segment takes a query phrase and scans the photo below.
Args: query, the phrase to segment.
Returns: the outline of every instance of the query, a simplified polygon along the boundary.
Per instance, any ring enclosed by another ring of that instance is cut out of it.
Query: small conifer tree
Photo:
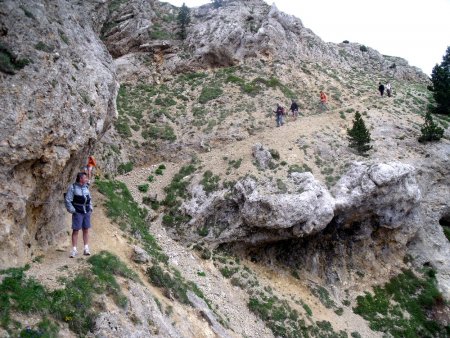
[[[443,136],[444,130],[444,129],[437,126],[434,122],[432,118],[431,112],[427,112],[425,116],[425,122],[421,129],[422,134],[419,138],[419,142],[433,141],[437,141]]]
[[[369,145],[371,141],[370,133],[368,129],[367,129],[363,120],[360,113],[356,112],[353,122],[353,126],[351,129],[347,129],[348,138],[349,142],[349,146],[357,150],[360,155],[365,155],[366,152],[373,148]]]
[[[179,26],[179,30],[178,34],[181,39],[183,40],[186,38],[187,34],[187,27],[190,22],[190,9],[183,3],[178,13],[177,19]]]
[[[429,86],[428,89],[433,92],[433,96],[437,105],[431,108],[433,113],[450,115],[450,46],[446,49],[446,53],[443,57],[443,60],[440,65],[436,64],[432,71],[431,81],[433,86]]]

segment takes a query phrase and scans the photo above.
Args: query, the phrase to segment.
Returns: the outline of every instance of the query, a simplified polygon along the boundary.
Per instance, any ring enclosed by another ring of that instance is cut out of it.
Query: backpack
[[[66,194],[68,193],[64,192],[63,195],[64,200],[65,202]],[[73,182],[72,187],[74,191],[75,189],[74,183]]]

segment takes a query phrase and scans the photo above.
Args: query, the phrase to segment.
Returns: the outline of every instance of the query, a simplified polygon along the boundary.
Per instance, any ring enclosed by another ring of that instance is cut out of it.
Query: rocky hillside
[[[295,18],[260,0],[227,0],[217,9],[211,4],[192,9],[186,40],[178,38],[177,8],[154,0],[56,1],[1,1],[0,20],[1,133],[0,268],[18,267],[0,272],[1,336],[25,334],[161,337],[443,337],[449,334],[450,310],[446,302],[450,297],[450,244],[444,234],[450,223],[448,165],[450,150],[448,118],[434,117],[445,130],[444,139],[427,145],[417,142],[430,96],[427,76],[400,58],[381,54],[357,42],[326,43]],[[96,203],[91,245],[95,256],[67,261],[69,220],[63,215],[62,194],[89,153],[95,153],[99,166],[93,187]],[[370,131],[373,148],[363,157],[348,146],[347,129],[351,127],[355,112],[360,112]],[[273,112],[277,103],[289,107],[293,98],[300,105],[300,117],[287,117],[285,124],[277,129]],[[380,97],[377,91],[378,81],[393,83],[393,97]],[[329,96],[328,110],[323,112],[318,103],[321,89]]]

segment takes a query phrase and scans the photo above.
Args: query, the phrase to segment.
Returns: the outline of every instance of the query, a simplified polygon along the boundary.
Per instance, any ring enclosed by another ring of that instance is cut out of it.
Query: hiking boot
[[[76,257],[78,253],[76,249],[74,249],[71,251],[70,258],[75,258]]]
[[[88,256],[92,255],[90,254],[90,250],[88,248],[84,249],[84,250],[83,254],[87,256]]]

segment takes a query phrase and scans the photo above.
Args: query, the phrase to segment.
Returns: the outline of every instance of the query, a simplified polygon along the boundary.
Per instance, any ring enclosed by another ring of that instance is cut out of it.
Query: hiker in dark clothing
[[[385,87],[384,86],[380,81],[378,89],[380,93],[381,96],[383,96]]]
[[[278,127],[282,126],[284,124],[283,119],[284,112],[285,112],[283,107],[281,105],[277,104],[277,108],[275,112],[276,116],[276,120],[277,126]]]
[[[292,103],[290,109],[295,120],[296,118],[297,120],[298,114],[298,110],[299,108],[297,103],[293,100],[292,99]]]

